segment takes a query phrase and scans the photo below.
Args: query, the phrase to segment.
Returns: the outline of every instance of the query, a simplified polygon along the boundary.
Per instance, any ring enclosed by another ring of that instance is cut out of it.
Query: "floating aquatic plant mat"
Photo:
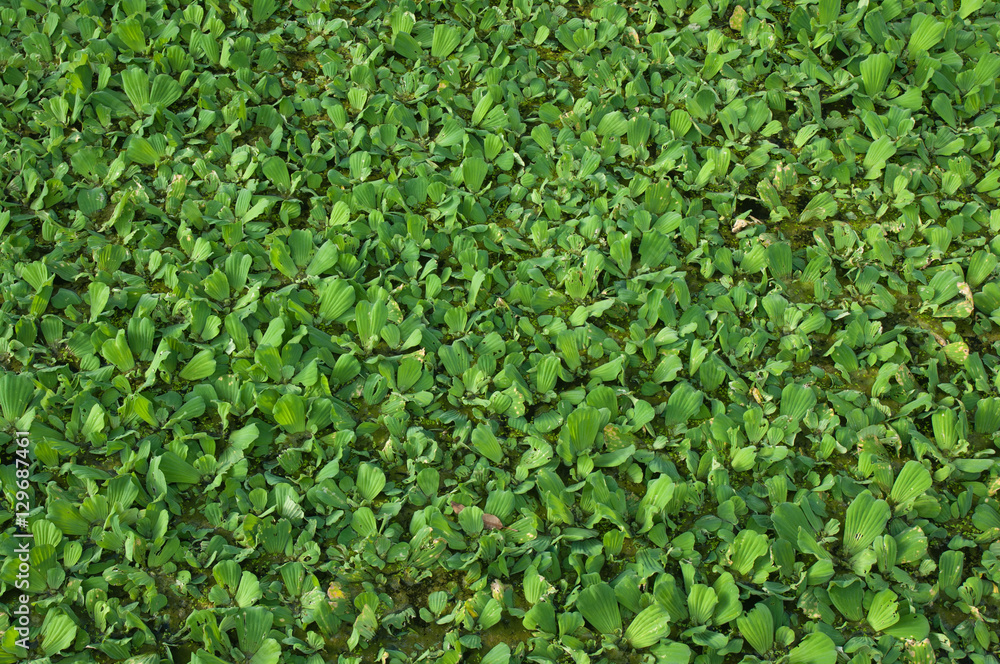
[[[1000,6],[994,0],[869,0],[437,1],[0,0],[0,442],[2,466],[0,664],[30,657],[38,662],[380,664],[673,664],[998,663],[1000,620],[1000,345],[1000,93]]]

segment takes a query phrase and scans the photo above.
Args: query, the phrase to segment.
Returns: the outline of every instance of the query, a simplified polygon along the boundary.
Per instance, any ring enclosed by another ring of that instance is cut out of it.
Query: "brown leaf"
[[[502,529],[506,527],[499,518],[492,514],[484,513],[482,517],[485,528],[490,529]]]
[[[451,503],[450,503],[453,510],[456,515],[460,513],[461,511],[465,509],[465,506],[461,504],[452,501]]]

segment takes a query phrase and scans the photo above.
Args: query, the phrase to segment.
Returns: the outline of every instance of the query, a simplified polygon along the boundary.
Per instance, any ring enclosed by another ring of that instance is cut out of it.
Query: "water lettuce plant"
[[[0,508],[0,664],[22,659],[121,662],[606,664],[675,663],[996,662],[1000,639],[1000,380],[999,4],[992,0],[730,0],[292,1],[0,0],[0,481],[6,501]],[[14,534],[33,535],[26,574]],[[22,593],[31,598],[25,635],[16,611]]]

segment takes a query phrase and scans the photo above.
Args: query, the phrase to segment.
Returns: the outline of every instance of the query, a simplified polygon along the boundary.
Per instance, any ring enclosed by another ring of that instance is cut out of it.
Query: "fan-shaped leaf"
[[[601,411],[590,406],[583,406],[576,409],[568,416],[566,426],[568,436],[574,453],[580,454],[592,449],[605,421],[602,421]]]
[[[669,613],[655,602],[639,612],[631,622],[625,633],[625,638],[634,649],[646,648],[656,644],[664,637],[669,634]]]
[[[739,575],[746,575],[751,571],[757,558],[765,554],[768,549],[769,541],[766,535],[750,530],[742,530],[736,537],[731,545],[732,567]]]
[[[690,384],[684,382],[677,385],[668,399],[665,413],[667,426],[685,423],[700,411],[704,398],[704,393],[693,388]]]
[[[929,470],[916,460],[908,460],[897,477],[891,491],[890,498],[896,505],[905,503],[927,491],[932,486],[933,481]]]
[[[215,359],[213,350],[207,348],[202,350],[189,360],[178,376],[184,380],[197,381],[206,378],[214,374],[217,364]]]
[[[694,584],[688,596],[688,608],[690,613],[691,621],[696,624],[707,624],[711,619],[716,606],[719,600],[716,591],[712,588],[703,584]]]
[[[847,509],[846,515],[843,541],[845,550],[848,556],[853,556],[866,548],[871,544],[875,537],[882,533],[885,525],[891,515],[890,508],[884,500],[876,500],[869,490],[865,490],[855,498]]]
[[[744,616],[737,619],[737,626],[744,639],[762,656],[772,649],[774,637],[774,618],[770,610],[762,603],[757,603],[753,609]]]
[[[102,346],[102,355],[119,369],[119,371],[126,372],[130,371],[134,368],[135,364],[134,358],[126,340],[126,334],[124,330],[119,330],[115,339],[109,339],[104,342]]]
[[[621,629],[622,625],[620,612],[615,592],[605,581],[590,586],[581,591],[576,601],[575,606],[587,621],[599,632],[603,634],[617,634]]]
[[[459,28],[441,23],[434,26],[431,50],[432,56],[438,58],[447,58],[455,49],[459,44],[461,40],[461,32]]]
[[[503,459],[504,455],[502,447],[490,427],[485,424],[480,424],[472,431],[472,442],[474,447],[485,457],[495,464],[499,464]]]
[[[856,577],[849,580],[831,581],[828,591],[831,600],[836,608],[844,617],[853,622],[861,621],[865,615],[862,603],[864,596],[864,586],[861,580]]]
[[[484,159],[480,157],[469,157],[464,160],[462,166],[463,180],[468,190],[472,193],[478,192],[482,187],[482,185],[488,172],[488,166]]]
[[[893,62],[889,55],[879,52],[868,56],[860,63],[860,69],[866,94],[872,96],[881,93],[884,89],[890,75],[893,69]]]
[[[882,631],[898,622],[899,618],[897,596],[894,592],[889,589],[885,589],[874,596],[868,611],[867,621],[875,631]]]
[[[834,664],[837,660],[837,653],[836,646],[830,637],[821,632],[813,632],[805,637],[800,644],[789,652],[789,664]]]
[[[817,398],[811,387],[797,383],[792,383],[785,386],[781,393],[780,411],[781,415],[790,417],[795,422],[801,421],[813,408],[817,402]]]
[[[262,168],[264,174],[279,191],[285,192],[290,190],[291,186],[291,179],[287,165],[283,159],[277,156],[271,156],[264,161]]]
[[[50,657],[68,648],[74,643],[77,632],[77,625],[61,611],[55,611],[47,614],[44,622],[42,632],[44,636],[40,647],[46,657]]]
[[[158,74],[153,82],[152,89],[149,95],[149,102],[162,108],[167,108],[175,102],[181,97],[183,90],[180,84],[170,76],[165,74]]]
[[[274,14],[278,7],[276,0],[252,0],[252,21],[257,24],[265,22]]]
[[[359,466],[356,484],[364,500],[368,501],[372,500],[380,493],[386,484],[386,477],[383,471],[379,468],[373,465],[367,463],[363,463]]]
[[[142,114],[146,105],[150,102],[150,98],[149,79],[147,73],[143,70],[137,67],[131,67],[121,72],[122,86],[129,100],[132,104],[138,114]]]

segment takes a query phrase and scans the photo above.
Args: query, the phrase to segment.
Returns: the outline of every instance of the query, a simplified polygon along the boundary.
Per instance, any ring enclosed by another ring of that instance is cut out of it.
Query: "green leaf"
[[[135,53],[145,53],[148,47],[142,23],[137,17],[132,17],[113,24],[112,32],[129,49]]]
[[[258,24],[265,22],[274,14],[278,7],[276,0],[253,0],[252,5],[252,19],[253,23]]]
[[[356,485],[364,500],[369,502],[379,495],[386,484],[386,477],[383,471],[379,468],[371,464],[363,463],[359,466]]]
[[[158,74],[154,80],[148,99],[151,104],[161,108],[166,108],[170,106],[180,98],[183,93],[183,90],[180,84],[170,76],[165,74]]]
[[[126,151],[126,156],[133,162],[144,165],[155,165],[161,156],[161,153],[153,142],[141,136],[132,136],[128,144]]]
[[[129,100],[132,104],[137,114],[144,114],[146,106],[150,101],[149,79],[147,73],[143,70],[137,67],[130,67],[121,72],[122,86]]]
[[[817,402],[817,398],[811,387],[798,383],[790,383],[784,387],[781,394],[780,411],[781,415],[790,417],[795,422],[801,421],[813,409]]]
[[[458,27],[440,23],[434,26],[431,50],[432,56],[436,58],[447,58],[455,49],[460,44],[461,38],[461,31]]]
[[[0,409],[6,422],[14,426],[25,414],[35,390],[31,380],[26,377],[9,372],[5,372],[0,379]],[[25,430],[24,426],[17,424],[17,430]]]
[[[472,431],[472,443],[478,452],[495,464],[500,464],[504,457],[503,450],[494,434],[489,426],[485,424],[480,424]]]
[[[46,657],[50,657],[68,648],[75,640],[77,632],[77,625],[59,609],[50,609],[47,613],[41,629],[43,637],[41,648]]]
[[[736,537],[731,545],[732,569],[741,575],[746,575],[752,570],[756,560],[768,551],[769,541],[766,535],[749,530],[742,530]]]
[[[500,643],[496,645],[480,660],[480,664],[509,664],[511,654],[511,650],[509,645],[505,643]],[[479,629],[486,629],[483,625],[483,619],[481,616],[479,624]],[[491,604],[496,602],[496,600],[491,600]]]
[[[884,89],[889,77],[893,70],[893,62],[889,55],[880,52],[868,56],[859,64],[866,95],[873,96],[881,93]]]
[[[705,395],[684,381],[676,386],[668,399],[665,413],[667,426],[685,423],[701,409]]]
[[[785,242],[777,242],[770,245],[767,249],[768,268],[772,275],[779,278],[789,276],[792,272],[792,250],[789,244]],[[807,211],[814,201],[820,200],[818,195],[807,205]],[[833,214],[837,211],[835,202],[833,208]],[[832,216],[832,214],[826,216]]]
[[[238,645],[243,652],[248,654],[256,652],[263,644],[272,626],[274,615],[270,610],[264,607],[249,607],[243,609],[237,614],[239,619],[235,621]]]
[[[423,54],[420,44],[410,35],[406,33],[399,33],[393,38],[392,45],[394,50],[405,58],[412,60],[419,60]]]
[[[875,595],[868,610],[867,621],[875,631],[882,631],[897,623],[899,619],[897,595],[889,589],[885,589]]]
[[[491,94],[488,92],[482,96],[475,106],[471,119],[471,124],[474,126],[479,126],[487,116],[493,107],[495,102]]]
[[[599,122],[597,129],[598,136],[610,136],[618,138],[626,134],[628,127],[628,123],[621,111],[613,111],[604,115]]]
[[[970,260],[967,272],[967,281],[971,287],[977,287],[993,275],[992,274],[1000,261],[995,254],[984,250],[981,250],[974,253]]]
[[[598,435],[606,421],[604,421],[599,410],[589,406],[583,406],[577,408],[567,416],[566,430],[573,452],[578,455],[593,449]]]
[[[191,464],[172,451],[166,451],[159,458],[159,469],[168,483],[175,484],[196,484],[200,482],[201,478],[201,473]]]
[[[997,78],[1000,73],[1000,55],[995,53],[987,52],[980,56],[973,71],[974,77],[971,85],[978,86],[986,85]]]
[[[119,330],[115,339],[109,339],[104,342],[102,346],[102,355],[122,372],[126,372],[130,371],[134,368],[135,364],[134,358],[126,340],[126,334],[124,330]]]
[[[884,500],[876,500],[872,495],[871,491],[865,490],[854,498],[846,513],[843,541],[846,554],[851,557],[868,547],[877,535],[882,533],[885,525],[891,515],[890,508]]]
[[[716,591],[712,588],[703,584],[694,584],[688,596],[688,608],[692,622],[699,625],[708,623],[711,619],[719,599]]]
[[[277,156],[272,156],[263,161],[262,170],[264,174],[272,184],[281,192],[288,192],[291,188],[291,180],[288,167],[284,160]]]
[[[669,613],[658,604],[654,603],[648,606],[637,614],[630,624],[625,633],[624,638],[628,641],[632,648],[639,649],[650,647],[656,644],[669,633],[670,626]]]
[[[366,351],[370,351],[379,340],[381,331],[387,322],[388,312],[385,302],[380,299],[373,303],[364,300],[357,303],[355,310],[355,322],[357,326],[359,340]]]
[[[813,632],[805,637],[800,644],[789,652],[789,664],[835,664],[837,657],[836,645],[829,636],[821,632]]]
[[[752,250],[745,253],[740,262],[740,270],[748,274],[758,274],[767,266],[766,250],[762,244],[755,244]]]
[[[104,189],[100,187],[82,189],[78,192],[76,202],[80,210],[84,215],[89,217],[94,215],[106,207],[108,200],[107,194]]]
[[[180,379],[191,381],[198,381],[213,375],[215,373],[217,365],[213,349],[203,349],[189,360],[179,374]]]
[[[356,297],[355,292],[348,282],[338,277],[324,281],[320,289],[319,315],[322,319],[328,321],[335,321],[339,319],[354,306]]]
[[[813,196],[802,212],[799,219],[800,223],[816,220],[821,221],[834,216],[838,210],[838,204],[830,192],[823,191]],[[788,261],[790,271],[791,260],[789,256]],[[770,259],[770,250],[774,245],[769,248],[768,254]]]
[[[525,599],[532,606],[538,603],[541,599],[547,595],[552,588],[548,582],[538,571],[536,565],[532,565],[524,572],[523,583],[523,588]]]
[[[462,166],[463,180],[470,193],[476,193],[481,189],[489,168],[485,160],[479,157],[471,157],[464,160]]]
[[[897,477],[891,490],[890,499],[897,505],[905,503],[925,493],[932,485],[933,481],[929,470],[916,460],[908,460]]]
[[[599,633],[613,635],[619,633],[622,627],[620,611],[615,593],[611,586],[604,582],[600,582],[583,589],[577,598],[575,605],[585,620],[593,626]]]
[[[764,603],[757,603],[753,609],[743,616],[737,619],[737,627],[744,638],[759,655],[763,656],[772,649],[774,638],[774,619],[772,613]]]
[[[959,436],[958,425],[958,420],[953,409],[948,408],[941,408],[932,414],[931,419],[934,438],[938,445],[943,449],[950,450],[956,445]]]
[[[88,534],[90,527],[90,522],[81,516],[79,510],[79,505],[75,505],[66,500],[60,499],[49,501],[46,507],[48,521],[52,522],[63,534],[73,536],[82,536]]]
[[[859,578],[855,577],[848,580],[841,580],[831,581],[828,592],[833,604],[844,617],[853,622],[861,621],[864,617],[863,601],[864,597],[864,585]]]
[[[445,121],[435,140],[436,145],[442,147],[450,147],[456,145],[461,145],[464,141],[466,136],[466,132],[463,125],[453,118],[448,118]],[[531,135],[534,136],[534,130]]]
[[[910,37],[907,48],[912,59],[916,53],[927,51],[940,42],[944,35],[946,27],[945,23],[937,20],[932,16],[919,12],[910,17]]]
[[[972,14],[979,10],[983,5],[985,0],[962,0],[960,6],[959,15],[963,20],[968,18]]]
[[[836,21],[841,12],[841,0],[820,0],[818,14],[818,22],[822,25],[829,25]]]
[[[925,616],[920,614],[910,613],[900,617],[896,623],[882,630],[886,634],[901,639],[909,641],[918,642],[927,638],[930,632],[930,625],[928,620]]]
[[[982,434],[992,434],[1000,429],[1000,398],[996,397],[988,397],[979,400],[977,404],[974,423],[975,431]]]
[[[526,629],[533,630],[539,630],[544,633],[555,635],[558,630],[555,614],[555,610],[550,602],[542,602],[537,604],[527,611],[523,619],[523,624]]]
[[[351,526],[360,537],[366,537],[373,535],[378,531],[374,514],[370,508],[365,505],[354,510]]]
[[[277,423],[290,433],[300,433],[306,431],[306,407],[305,400],[302,396],[295,394],[284,394],[274,404],[272,413],[276,423]]]
[[[872,179],[880,177],[883,169],[886,165],[888,159],[895,155],[897,149],[892,139],[887,135],[882,135],[870,145],[866,154],[863,165],[868,170],[865,176],[866,179]]]

